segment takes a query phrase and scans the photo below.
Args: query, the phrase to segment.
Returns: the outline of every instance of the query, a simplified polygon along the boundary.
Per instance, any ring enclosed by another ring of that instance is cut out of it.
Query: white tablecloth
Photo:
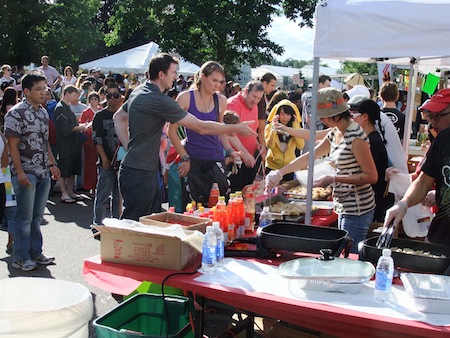
[[[446,315],[426,313],[422,313],[415,310],[414,301],[407,293],[404,287],[394,285],[392,289],[391,298],[391,302],[387,304],[378,303],[373,300],[374,288],[374,282],[372,281],[363,287],[361,293],[357,294],[347,294],[335,292],[325,292],[305,290],[301,290],[297,297],[290,293],[288,285],[288,280],[282,277],[278,273],[278,267],[261,263],[238,259],[230,258],[224,259],[224,267],[211,274],[204,274],[194,279],[197,281],[231,287],[238,289],[264,293],[300,300],[325,304],[352,310],[401,319],[408,320],[419,321],[438,326],[450,326],[450,316]]]

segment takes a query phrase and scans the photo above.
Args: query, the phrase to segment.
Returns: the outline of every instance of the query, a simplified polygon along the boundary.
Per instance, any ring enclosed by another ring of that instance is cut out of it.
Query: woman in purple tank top
[[[226,135],[202,135],[188,129],[186,131],[186,140],[184,146],[176,133],[178,124],[171,124],[169,128],[169,138],[182,160],[178,170],[183,189],[183,202],[184,206],[193,199],[206,205],[213,182],[219,183],[222,196],[227,193],[228,185],[226,177],[224,160],[225,156],[231,156],[235,155]],[[219,93],[221,85],[225,80],[225,73],[223,67],[215,61],[208,61],[202,65],[199,71],[195,74],[193,86],[188,90],[180,93],[176,100],[181,107],[201,120],[222,122],[227,103],[226,97]]]

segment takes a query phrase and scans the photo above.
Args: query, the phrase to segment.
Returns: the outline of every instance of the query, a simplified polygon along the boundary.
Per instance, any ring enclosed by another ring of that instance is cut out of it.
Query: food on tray
[[[282,215],[295,216],[304,215],[306,212],[306,204],[290,203],[276,202],[270,206],[270,212],[275,213],[284,214]],[[317,210],[317,207],[313,206],[313,210]]]
[[[332,192],[330,187],[323,188],[321,187],[316,187],[318,188],[313,188],[312,193],[312,199],[315,200],[324,200],[328,198],[331,194]],[[293,195],[299,198],[306,198],[307,192],[307,187],[305,186],[295,186],[297,187],[290,188],[286,193],[286,194],[291,195]]]
[[[423,256],[433,258],[446,258],[446,256],[444,255],[435,255],[433,254],[428,251],[420,250],[414,250],[409,248],[405,248],[391,247],[391,251],[401,253],[415,255],[419,256]]]

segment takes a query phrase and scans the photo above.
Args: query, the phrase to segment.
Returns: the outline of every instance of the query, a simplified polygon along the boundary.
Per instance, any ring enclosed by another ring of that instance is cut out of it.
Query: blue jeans
[[[121,166],[119,173],[119,185],[123,200],[123,207],[124,207],[121,218],[126,219],[130,219],[138,221],[139,217],[156,213],[161,212],[161,196],[159,188],[158,176],[158,172],[135,169],[128,167]]]
[[[354,239],[350,249],[350,253],[358,253],[358,244],[366,239],[369,227],[372,222],[374,214],[374,209],[362,215],[358,215],[338,214],[338,225],[339,229],[343,229],[348,231],[350,237]]]
[[[1,225],[5,228],[7,229],[8,234],[14,235],[15,224],[15,220],[14,218],[15,216],[16,206],[6,206],[5,209]]]
[[[40,228],[40,224],[44,213],[50,188],[50,178],[41,178],[31,174],[26,174],[31,184],[30,186],[21,186],[18,181],[17,176],[12,176],[12,182],[16,197],[17,205],[15,215],[14,250],[13,259],[14,262],[33,259],[42,254],[42,236]]]
[[[106,218],[119,218],[120,214],[119,212],[120,208],[120,196],[118,186],[117,172],[113,168],[105,169],[99,164],[98,169],[99,175],[96,190],[94,205],[94,214],[93,223],[99,225],[103,225],[103,220]]]

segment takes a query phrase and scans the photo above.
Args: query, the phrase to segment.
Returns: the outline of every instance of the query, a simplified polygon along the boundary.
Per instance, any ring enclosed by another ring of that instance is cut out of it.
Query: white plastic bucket
[[[78,338],[85,338],[89,336],[89,322],[93,315],[93,303],[92,296],[88,289],[81,284],[59,280],[43,278],[23,277],[12,278],[0,280],[0,337],[24,337],[61,338],[65,337]]]

